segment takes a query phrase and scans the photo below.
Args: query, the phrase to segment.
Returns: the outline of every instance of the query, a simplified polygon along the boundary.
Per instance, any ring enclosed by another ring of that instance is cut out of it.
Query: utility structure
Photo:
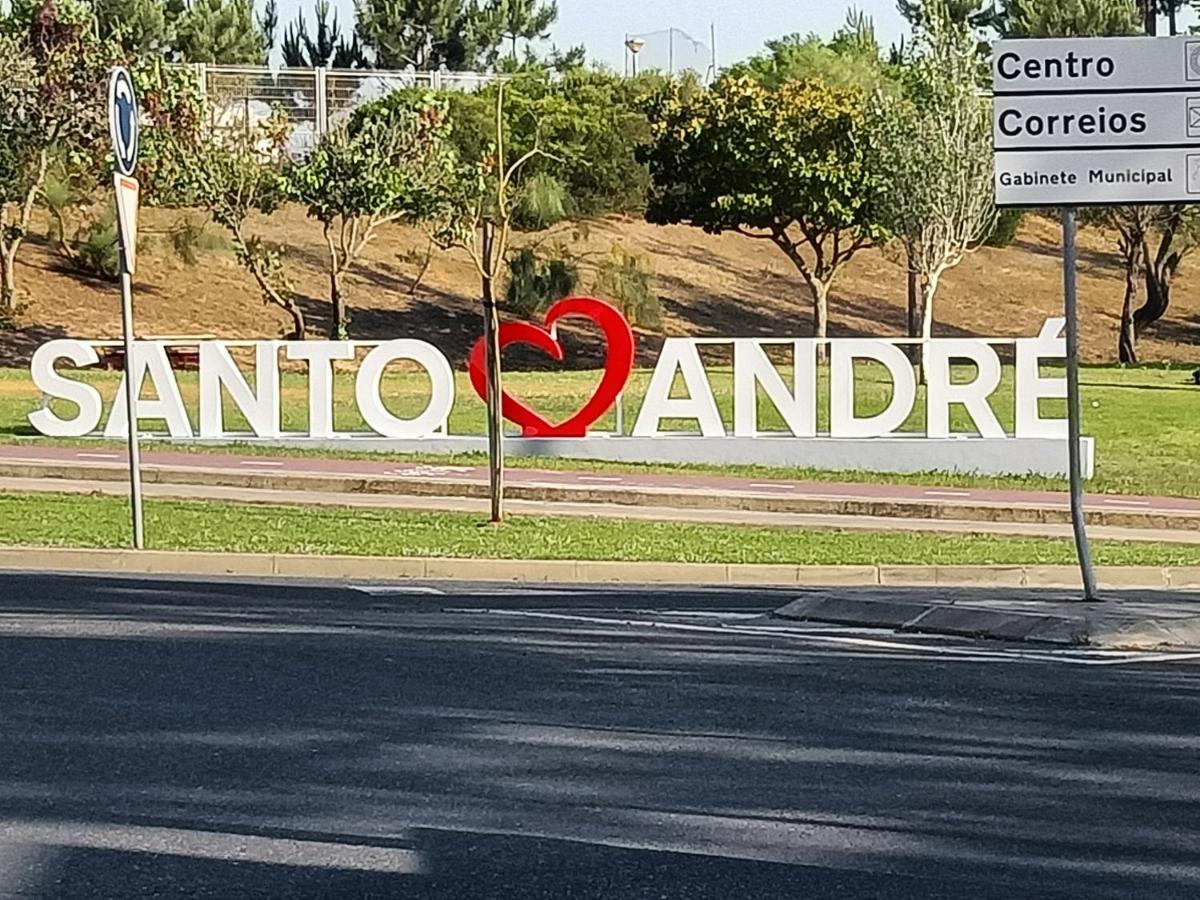
[[[624,43],[625,53],[625,75],[637,77],[642,53],[648,45],[659,46],[664,40],[666,45],[666,59],[665,72],[672,77],[677,71],[694,70],[707,82],[715,78],[717,69],[715,24],[710,24],[710,44],[696,39],[682,29],[672,26],[668,28],[639,34],[626,34]],[[703,68],[698,67],[695,62],[697,57],[703,57]],[[684,57],[685,48],[691,49]]]

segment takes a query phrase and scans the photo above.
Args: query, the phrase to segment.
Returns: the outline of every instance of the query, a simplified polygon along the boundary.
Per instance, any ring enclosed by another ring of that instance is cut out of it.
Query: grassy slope
[[[501,527],[481,526],[477,517],[463,514],[278,507],[152,500],[147,503],[147,540],[151,549],[407,556],[805,564],[1071,564],[1074,560],[1072,544],[1062,540],[813,531],[784,528],[700,525],[516,516]],[[27,546],[121,547],[127,545],[126,501],[112,496],[0,495],[0,545]],[[1200,547],[1192,545],[1098,543],[1093,550],[1100,565],[1200,565]]]
[[[609,219],[578,229],[564,225],[542,239],[545,246],[561,241],[581,263],[585,291],[594,283],[595,267],[618,242],[646,256],[656,272],[666,334],[719,336],[806,335],[811,327],[805,291],[792,265],[772,245],[733,234],[712,236],[687,227],[654,227],[640,221]],[[480,332],[474,266],[461,254],[436,253],[423,287],[410,297],[408,291],[419,265],[411,256],[427,246],[419,231],[387,228],[367,252],[365,263],[346,279],[354,337],[428,336],[458,364]],[[140,254],[135,298],[140,333],[147,335],[210,335],[251,338],[277,338],[286,320],[276,308],[263,305],[252,282],[227,252],[204,252],[197,267],[187,267],[162,249],[159,234],[182,217],[180,212],[147,209],[143,225],[146,246]],[[1010,249],[982,249],[945,277],[937,302],[937,333],[945,335],[1021,336],[1036,334],[1042,320],[1061,311],[1061,281],[1056,223],[1033,218]],[[65,273],[38,233],[45,227],[40,222],[24,252],[18,275],[29,294],[25,331],[0,337],[0,364],[25,360],[31,348],[50,336],[114,337],[120,330],[115,286]],[[860,253],[834,284],[830,324],[834,335],[899,335],[904,325],[904,273],[896,260],[878,250]],[[1109,238],[1086,229],[1081,237],[1080,290],[1084,355],[1092,362],[1113,360],[1123,284]],[[321,269],[326,251],[319,230],[294,206],[254,225],[254,231],[270,242],[287,242],[286,266],[317,333],[324,326],[328,280]],[[1144,337],[1141,347],[1145,361],[1200,362],[1200,285],[1193,282],[1195,257],[1185,260],[1173,292],[1170,317]],[[585,368],[596,359],[594,342],[575,342],[568,355]],[[642,334],[643,362],[651,360],[661,335]]]
[[[1159,367],[1136,369],[1090,367],[1083,372],[1085,431],[1098,440],[1098,476],[1089,486],[1089,491],[1200,496],[1200,454],[1194,424],[1200,411],[1200,388],[1191,385],[1184,369]],[[564,417],[580,405],[597,380],[597,373],[584,371],[554,374],[512,373],[506,376],[509,389],[552,418]],[[38,405],[38,395],[24,371],[0,371],[0,442],[32,433],[25,416]],[[1005,479],[936,475],[910,477],[872,475],[868,473],[816,473],[798,470],[726,469],[721,471],[848,480],[879,480],[968,485],[1000,485],[1035,488],[1062,487],[1056,480],[1039,478]],[[412,414],[419,410],[427,391],[423,376],[396,374],[387,376],[384,390],[390,406],[400,414]],[[483,407],[463,375],[459,375],[457,400],[450,424],[452,433],[480,433],[483,429]],[[297,373],[284,376],[285,427],[302,429],[306,413],[305,378]],[[362,427],[353,403],[353,380],[345,376],[337,382],[338,427],[349,430]],[[861,413],[880,408],[889,390],[877,371],[867,370],[861,379]],[[996,396],[995,407],[1002,424],[1012,427],[1012,369],[1006,369],[1004,382]],[[637,372],[627,393],[626,430],[630,429],[649,376],[645,371]],[[726,421],[730,422],[730,372],[716,368],[711,379]],[[86,376],[109,399],[116,393],[117,377],[115,373],[91,373]],[[190,409],[195,409],[196,374],[180,373],[181,390]],[[764,403],[759,408],[763,428],[779,427],[778,415]],[[908,427],[919,428],[923,420],[921,399]],[[825,425],[827,385],[822,377],[820,412]],[[238,415],[229,416],[227,428],[243,427]],[[968,427],[960,412],[955,421],[958,428]],[[529,464],[545,467],[553,462],[539,459]],[[611,415],[599,427],[613,428]],[[1043,412],[1055,412],[1048,402]]]

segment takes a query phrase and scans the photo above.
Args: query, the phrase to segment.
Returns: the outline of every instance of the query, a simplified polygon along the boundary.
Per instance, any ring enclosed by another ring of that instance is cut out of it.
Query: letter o
[[[1097,71],[1100,76],[1106,78],[1111,77],[1115,71],[1115,67],[1113,59],[1109,57],[1101,57],[1097,62]]]
[[[426,437],[435,432],[447,419],[453,406],[455,395],[455,385],[453,372],[447,359],[439,350],[427,342],[413,339],[398,339],[376,346],[364,359],[356,378],[356,396],[357,404],[366,424],[380,435],[391,438],[413,439]],[[386,366],[397,359],[410,359],[425,369],[431,380],[430,400],[425,410],[414,419],[403,419],[395,416],[385,408],[380,394],[381,380]]]

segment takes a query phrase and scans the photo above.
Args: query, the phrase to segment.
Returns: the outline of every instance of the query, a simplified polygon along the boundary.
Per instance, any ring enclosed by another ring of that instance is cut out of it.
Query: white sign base
[[[923,435],[858,438],[802,438],[775,436],[709,438],[689,433],[656,438],[595,435],[580,439],[531,439],[514,436],[505,438],[506,455],[516,457],[577,459],[635,463],[683,463],[717,465],[753,465],[887,473],[939,472],[990,475],[1035,475],[1064,478],[1068,470],[1067,444],[1058,438],[989,438],[971,437],[929,438]],[[239,443],[260,446],[423,454],[487,453],[486,436],[437,436],[408,440],[365,435],[328,439],[230,437],[226,440],[189,438],[178,443],[225,446]],[[1081,441],[1084,478],[1092,478],[1095,465],[1095,439],[1085,436]],[[168,435],[142,435],[144,439],[175,443]]]

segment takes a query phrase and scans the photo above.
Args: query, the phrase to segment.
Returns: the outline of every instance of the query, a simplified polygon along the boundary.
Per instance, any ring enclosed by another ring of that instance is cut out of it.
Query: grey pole
[[[1079,382],[1079,345],[1076,270],[1076,216],[1074,207],[1063,207],[1062,212],[1064,284],[1064,308],[1066,319],[1066,363],[1068,412],[1070,503],[1075,542],[1082,576],[1085,601],[1099,600],[1086,530],[1081,465],[1081,408]]]
[[[139,385],[135,383],[134,343],[131,278],[122,261],[120,278],[122,299],[122,320],[124,343],[124,365],[128,427],[128,446],[133,537],[133,548],[140,550],[144,548],[144,526],[140,469],[140,452],[138,434],[138,421],[136,408]]]

